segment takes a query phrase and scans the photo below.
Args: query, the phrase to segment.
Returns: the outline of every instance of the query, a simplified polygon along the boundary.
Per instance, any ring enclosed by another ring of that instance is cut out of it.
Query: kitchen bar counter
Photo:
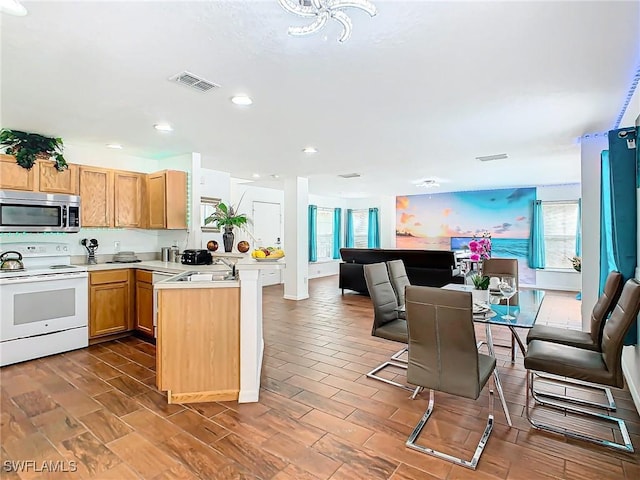
[[[259,262],[246,256],[235,263],[239,280],[185,281],[176,281],[174,277],[157,282],[153,286],[159,297],[160,308],[158,320],[157,382],[160,389],[168,390],[168,402],[219,401],[237,399],[239,403],[257,402],[259,398],[260,378],[264,347],[263,334],[261,270],[277,270],[286,268],[285,259],[274,262]],[[178,263],[151,260],[133,263],[104,263],[86,266],[90,272],[115,269],[137,269],[178,275],[187,272],[229,272],[229,267],[223,264],[205,265],[185,265]],[[219,357],[212,362],[210,357],[219,353],[220,349],[205,348],[206,341],[219,341],[223,339],[224,357],[229,359],[223,374],[221,370],[211,370],[211,366],[223,365]],[[230,388],[234,375],[240,387]],[[200,370],[197,365],[200,361],[209,366]],[[189,358],[198,356],[199,360],[191,362]],[[232,343],[238,345],[237,351],[231,348]],[[200,328],[204,334],[200,337],[197,332]],[[197,337],[204,341],[199,341],[192,345]],[[186,362],[182,365],[177,359]]]

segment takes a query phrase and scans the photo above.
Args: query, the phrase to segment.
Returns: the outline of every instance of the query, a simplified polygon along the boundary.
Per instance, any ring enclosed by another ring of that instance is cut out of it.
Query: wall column
[[[284,187],[284,243],[286,250],[286,268],[284,272],[284,298],[290,300],[302,300],[309,297],[308,290],[308,212],[309,197],[308,179],[301,177],[285,178]]]
[[[582,304],[581,308],[582,318],[582,328],[585,332],[590,330],[590,318],[592,310],[598,298],[600,262],[600,216],[601,176],[601,152],[608,149],[608,143],[606,135],[582,139],[581,144],[581,182],[582,216]]]

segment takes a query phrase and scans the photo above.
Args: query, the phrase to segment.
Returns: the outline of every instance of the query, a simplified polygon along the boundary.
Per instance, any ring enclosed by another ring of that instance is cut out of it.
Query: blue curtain
[[[346,209],[346,239],[345,246],[348,248],[353,248],[355,244],[354,226],[353,221],[353,209]]]
[[[379,216],[378,208],[370,208],[368,214],[368,248],[380,248]]]
[[[309,239],[309,261],[313,262],[317,261],[317,206],[313,205],[308,205],[308,217]]]
[[[334,208],[333,231],[333,246],[332,259],[340,259],[340,248],[342,216],[341,215],[341,208]]]
[[[533,205],[529,251],[529,267],[536,269],[543,269],[545,265],[544,229],[543,214],[542,201],[536,200]]]
[[[581,256],[581,245],[582,241],[581,230],[581,199],[578,199],[578,211],[576,229],[576,238],[575,255],[579,257]]]
[[[634,138],[637,134],[637,129],[627,129],[611,130],[608,135],[609,143],[609,150],[602,153],[601,186],[601,239],[600,272],[600,293],[602,293],[608,273],[616,269],[621,273],[625,282],[635,276],[635,268],[637,264],[637,215],[636,192],[636,148],[630,148],[626,138]],[[637,343],[637,322],[635,322],[625,338],[625,345],[631,345]],[[629,132],[625,139],[619,136],[619,132]]]

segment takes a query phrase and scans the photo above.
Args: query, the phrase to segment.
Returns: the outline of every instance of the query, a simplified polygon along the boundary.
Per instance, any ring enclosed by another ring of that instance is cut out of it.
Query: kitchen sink
[[[184,281],[195,282],[204,282],[227,281],[235,281],[237,278],[230,269],[229,271],[203,272],[189,271],[175,277],[170,281],[186,282]]]

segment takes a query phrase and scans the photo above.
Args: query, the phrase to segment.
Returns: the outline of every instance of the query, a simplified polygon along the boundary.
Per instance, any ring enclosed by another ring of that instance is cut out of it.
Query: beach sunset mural
[[[470,237],[488,232],[492,235],[492,257],[519,258],[520,284],[535,284],[535,271],[528,268],[527,263],[532,206],[536,196],[535,188],[506,189],[416,195],[396,197],[396,247],[410,249],[436,249],[441,250],[460,249]]]

